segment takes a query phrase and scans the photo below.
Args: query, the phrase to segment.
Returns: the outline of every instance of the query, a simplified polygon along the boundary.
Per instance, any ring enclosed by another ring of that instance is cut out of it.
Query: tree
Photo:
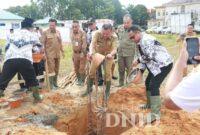
[[[121,3],[120,4],[119,0],[112,0],[112,2],[114,6],[114,19],[116,24],[121,24],[123,21],[123,11]]]
[[[48,16],[51,17],[55,17],[56,15],[55,16],[56,12],[57,0],[37,0],[37,4],[40,12],[42,13],[44,17]]]
[[[31,0],[31,5],[29,6],[25,5],[27,6],[24,6],[20,7],[22,6],[11,7],[7,9],[6,10],[18,15],[24,17],[28,17],[34,19],[34,20],[39,19],[43,17],[41,13],[38,11],[38,7],[36,3],[32,1]]]
[[[134,7],[133,5],[129,5],[127,9],[128,10],[130,15],[132,16],[134,23],[135,24],[142,26],[146,26],[147,24],[147,20],[149,19],[149,15],[147,11],[147,8],[143,5],[138,5]]]
[[[110,18],[112,19],[113,17],[114,9],[113,5],[112,0],[83,0],[85,1],[81,0],[74,0],[75,4],[74,6],[78,9],[80,9],[81,12],[84,17],[83,19],[93,18],[97,19],[98,18]]]
[[[123,20],[123,15],[128,11],[131,15],[134,21],[134,24],[145,26],[147,25],[147,21],[149,17],[146,6],[141,5],[133,6],[135,5],[130,5],[126,8],[122,6],[119,0],[35,0],[31,0],[31,5],[29,6],[25,5],[27,6],[20,7],[22,6],[12,7],[6,10],[8,10],[9,11],[24,17],[29,17],[35,19],[35,20],[49,16],[49,17],[53,17],[57,19],[64,20],[69,19],[67,20],[78,19],[78,20],[85,19],[93,18],[96,19],[112,19],[114,20],[116,24],[121,24]]]

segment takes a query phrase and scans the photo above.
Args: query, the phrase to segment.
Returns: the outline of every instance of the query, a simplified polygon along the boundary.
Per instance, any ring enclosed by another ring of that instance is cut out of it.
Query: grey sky
[[[120,0],[120,1],[123,5],[128,6],[130,4],[135,4],[133,5],[141,4],[145,5],[148,8],[153,8],[153,7],[162,5],[162,4],[170,1],[172,0]],[[24,6],[22,5],[30,4],[30,0],[6,0],[1,2],[1,6],[0,8],[3,9],[9,8],[11,6],[15,6],[19,5]]]

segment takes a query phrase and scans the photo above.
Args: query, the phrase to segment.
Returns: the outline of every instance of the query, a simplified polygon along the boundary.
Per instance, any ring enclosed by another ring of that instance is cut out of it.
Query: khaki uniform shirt
[[[87,43],[86,42],[86,33],[84,31],[80,31],[76,34],[75,35],[72,31],[71,36],[71,40],[73,47],[73,52],[78,53],[82,53],[86,54]]]
[[[128,32],[124,27],[123,25],[122,25],[118,27],[118,33],[119,41],[118,52],[118,56],[124,57],[133,56],[135,55],[135,51],[136,47],[135,43],[129,39]]]
[[[92,47],[92,51],[93,55],[95,53],[99,53],[103,55],[106,55],[110,53],[117,48],[117,37],[113,34],[110,38],[105,40],[103,37],[102,33],[100,32],[102,31],[96,31],[93,38],[91,43]]]
[[[45,31],[42,36],[42,42],[45,48],[45,51],[47,58],[60,58],[60,51],[63,51],[62,46],[62,42],[60,32],[56,30],[56,32],[54,33],[51,32],[49,28],[48,30]]]

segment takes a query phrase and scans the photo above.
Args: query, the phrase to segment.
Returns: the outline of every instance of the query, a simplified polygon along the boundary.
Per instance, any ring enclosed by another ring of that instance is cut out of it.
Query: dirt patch
[[[138,107],[139,104],[145,102],[145,87],[138,87],[134,87],[124,88],[111,95],[108,106],[109,106],[109,110],[106,112],[113,114],[117,114],[119,117],[119,122],[117,126],[111,127],[105,127],[105,135],[121,135],[119,134],[127,135],[134,134],[132,135],[151,134],[159,135],[162,134],[180,134],[184,135],[193,134],[198,134],[199,130],[200,124],[198,124],[200,121],[200,117],[198,116],[199,112],[190,115],[182,111],[176,112],[165,109],[167,108],[162,108],[162,118],[159,124],[155,123],[152,125],[143,126],[139,125],[131,125],[130,121],[130,114],[133,113],[138,114],[136,113],[141,113],[145,115],[150,111],[148,110],[141,111]],[[61,118],[56,124],[55,127],[60,131],[65,132],[70,135],[83,135],[87,134],[88,125],[87,121],[88,115],[87,107],[84,107],[74,114],[66,117]],[[121,112],[128,117],[127,122],[126,128],[122,126],[122,116],[116,112]],[[116,121],[112,116],[109,124],[113,126]],[[94,126],[96,126],[96,122]]]
[[[20,135],[20,134],[27,135],[35,134],[40,135],[44,135],[48,134],[53,135],[65,134],[70,135],[86,135],[88,132],[88,117],[87,98],[76,97],[76,98],[73,97],[64,90],[60,90],[56,92],[45,93],[45,99],[43,102],[36,105],[32,103],[32,100],[22,103],[21,107],[14,109],[5,110],[3,109],[0,110],[0,133],[4,135],[8,133]],[[105,135],[141,135],[152,134],[156,135],[173,134],[179,134],[183,135],[194,134],[199,134],[200,128],[200,117],[199,112],[191,114],[182,111],[176,112],[168,110],[164,107],[161,109],[162,115],[160,123],[161,124],[149,126],[131,125],[130,121],[132,113],[137,114],[147,114],[150,110],[140,110],[138,107],[139,104],[145,102],[145,87],[131,86],[130,87],[121,89],[116,92],[111,94],[110,99],[108,105],[107,116],[110,115],[105,128]],[[43,120],[34,123],[35,117],[40,116],[40,118],[48,119],[52,116],[58,116],[57,121],[53,121],[54,125],[44,125]],[[97,113],[95,113],[95,109],[93,109],[92,118],[94,131],[96,131],[99,124],[97,121]],[[127,120],[125,128],[122,124],[122,114],[126,116]],[[27,119],[27,117],[20,117],[22,116],[33,116],[34,119]],[[116,117],[120,118],[116,125]],[[110,124],[110,127],[106,126]]]

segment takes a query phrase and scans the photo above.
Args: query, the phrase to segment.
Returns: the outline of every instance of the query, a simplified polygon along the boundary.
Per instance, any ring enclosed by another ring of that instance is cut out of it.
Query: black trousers
[[[102,63],[98,68],[96,74],[97,72],[98,81],[99,83],[103,83],[103,78],[104,80],[102,72],[102,65],[103,67]]]
[[[11,59],[6,61],[4,64],[2,72],[0,75],[0,90],[5,90],[7,86],[10,81],[16,74],[16,73],[20,73],[24,79],[27,86],[27,87],[31,87],[38,86],[38,82],[36,78],[35,72],[32,64],[29,60],[25,59],[18,58],[14,59]]]
[[[156,96],[160,95],[160,90],[159,92],[160,85],[161,85],[163,81],[171,70],[173,65],[174,64],[169,64],[168,66],[164,67],[161,68],[161,73],[155,76],[149,71],[149,73],[145,81],[146,90],[151,92],[151,96]]]
[[[36,76],[43,75],[43,74],[45,70],[45,64],[43,59],[41,62],[37,63],[33,63],[33,65],[35,72]],[[41,79],[40,82],[44,82],[44,79]]]
[[[41,75],[43,75],[43,73],[45,70],[44,60],[40,61],[42,62],[37,63],[33,63],[33,65],[36,76]],[[25,83],[21,83],[19,84],[21,89],[26,88],[27,88],[26,84]],[[23,78],[22,76],[19,72],[18,74],[18,80],[24,79]],[[40,79],[39,82],[44,82],[44,79]]]

